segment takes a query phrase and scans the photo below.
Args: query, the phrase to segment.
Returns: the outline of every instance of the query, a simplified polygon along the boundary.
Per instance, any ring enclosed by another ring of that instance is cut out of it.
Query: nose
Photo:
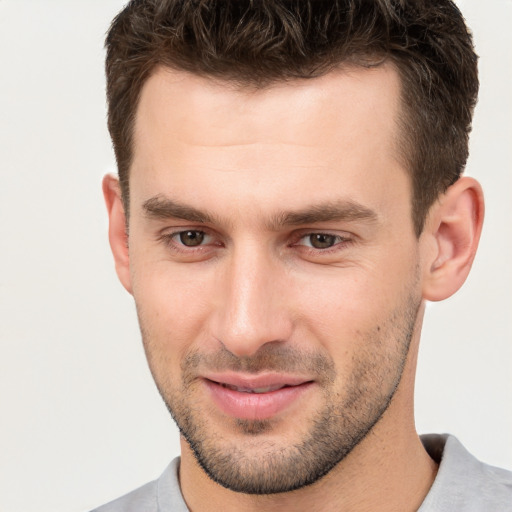
[[[239,357],[253,356],[262,346],[268,343],[285,342],[291,335],[293,326],[291,308],[291,304],[286,298],[286,270],[276,257],[249,243],[248,247],[236,249],[224,263],[223,271],[219,275],[219,284],[216,304],[215,319],[213,323],[214,335],[230,352]]]

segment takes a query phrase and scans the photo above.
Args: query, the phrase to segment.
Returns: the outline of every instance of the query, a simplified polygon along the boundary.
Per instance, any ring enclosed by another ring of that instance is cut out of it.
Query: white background
[[[120,0],[0,0],[0,487],[0,512],[36,512],[84,511],[120,495],[157,476],[178,452],[178,434],[156,391],[145,362],[132,301],[117,282],[106,238],[107,223],[100,190],[101,175],[114,170],[114,160],[106,128],[102,44],[109,22],[124,3]],[[475,455],[488,462],[512,469],[512,226],[512,107],[512,2],[508,0],[468,0],[458,2],[473,30],[480,59],[481,93],[475,120],[468,173],[482,181],[487,199],[487,218],[481,248],[468,283],[454,298],[428,308],[418,371],[417,422],[419,432],[454,432]]]

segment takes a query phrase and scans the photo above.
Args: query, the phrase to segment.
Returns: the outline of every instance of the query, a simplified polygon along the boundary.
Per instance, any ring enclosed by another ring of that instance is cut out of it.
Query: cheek
[[[303,279],[297,287],[300,292],[298,299],[301,310],[318,323],[319,327],[333,325],[346,326],[347,328],[364,321],[382,312],[382,305],[387,302],[383,298],[383,291],[388,295],[389,290],[382,286],[380,282],[366,272],[359,269],[338,269],[334,272],[315,276],[311,274],[307,279]],[[387,301],[392,299],[388,296]]]
[[[317,339],[333,356],[345,360],[357,351],[363,349],[362,344],[380,340],[393,344],[393,337],[389,334],[390,326],[398,314],[407,309],[409,298],[417,296],[414,270],[407,271],[403,265],[401,272],[386,271],[384,266],[379,269],[373,268],[342,269],[317,279],[304,279],[300,284],[300,308],[308,334]]]
[[[144,262],[139,265],[134,257],[132,269],[133,296],[135,300],[147,355],[151,366],[176,367],[184,356],[194,345],[203,343],[207,340],[206,331],[207,319],[209,312],[209,281],[196,273],[192,274],[183,268],[177,270],[168,262]]]

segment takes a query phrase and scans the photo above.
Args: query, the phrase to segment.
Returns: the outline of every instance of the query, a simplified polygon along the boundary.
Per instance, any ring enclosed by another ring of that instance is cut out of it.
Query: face
[[[335,467],[386,414],[402,375],[421,302],[418,247],[412,224],[410,180],[398,160],[396,123],[399,104],[399,79],[391,66],[371,70],[353,69],[337,71],[318,79],[275,85],[262,90],[242,89],[182,73],[160,69],[145,83],[136,116],[134,161],[130,173],[129,276],[124,284],[135,297],[146,353],[156,384],[196,459],[212,479],[233,490],[248,493],[271,493],[287,491],[312,483]]]

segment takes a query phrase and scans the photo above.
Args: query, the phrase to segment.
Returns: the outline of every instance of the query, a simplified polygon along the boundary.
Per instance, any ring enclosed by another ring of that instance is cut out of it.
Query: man
[[[441,301],[456,292],[466,279],[475,254],[483,221],[483,195],[477,181],[461,176],[467,157],[467,143],[478,86],[475,53],[461,14],[451,2],[334,1],[131,1],[114,21],[107,38],[107,86],[110,128],[120,177],[106,176],[103,186],[110,222],[109,236],[120,281],[135,299],[145,349],[154,380],[181,433],[181,459],[174,460],[159,479],[100,509],[112,511],[377,510],[512,510],[512,475],[476,461],[453,436],[417,436],[414,425],[413,398],[414,376],[425,301]]]

